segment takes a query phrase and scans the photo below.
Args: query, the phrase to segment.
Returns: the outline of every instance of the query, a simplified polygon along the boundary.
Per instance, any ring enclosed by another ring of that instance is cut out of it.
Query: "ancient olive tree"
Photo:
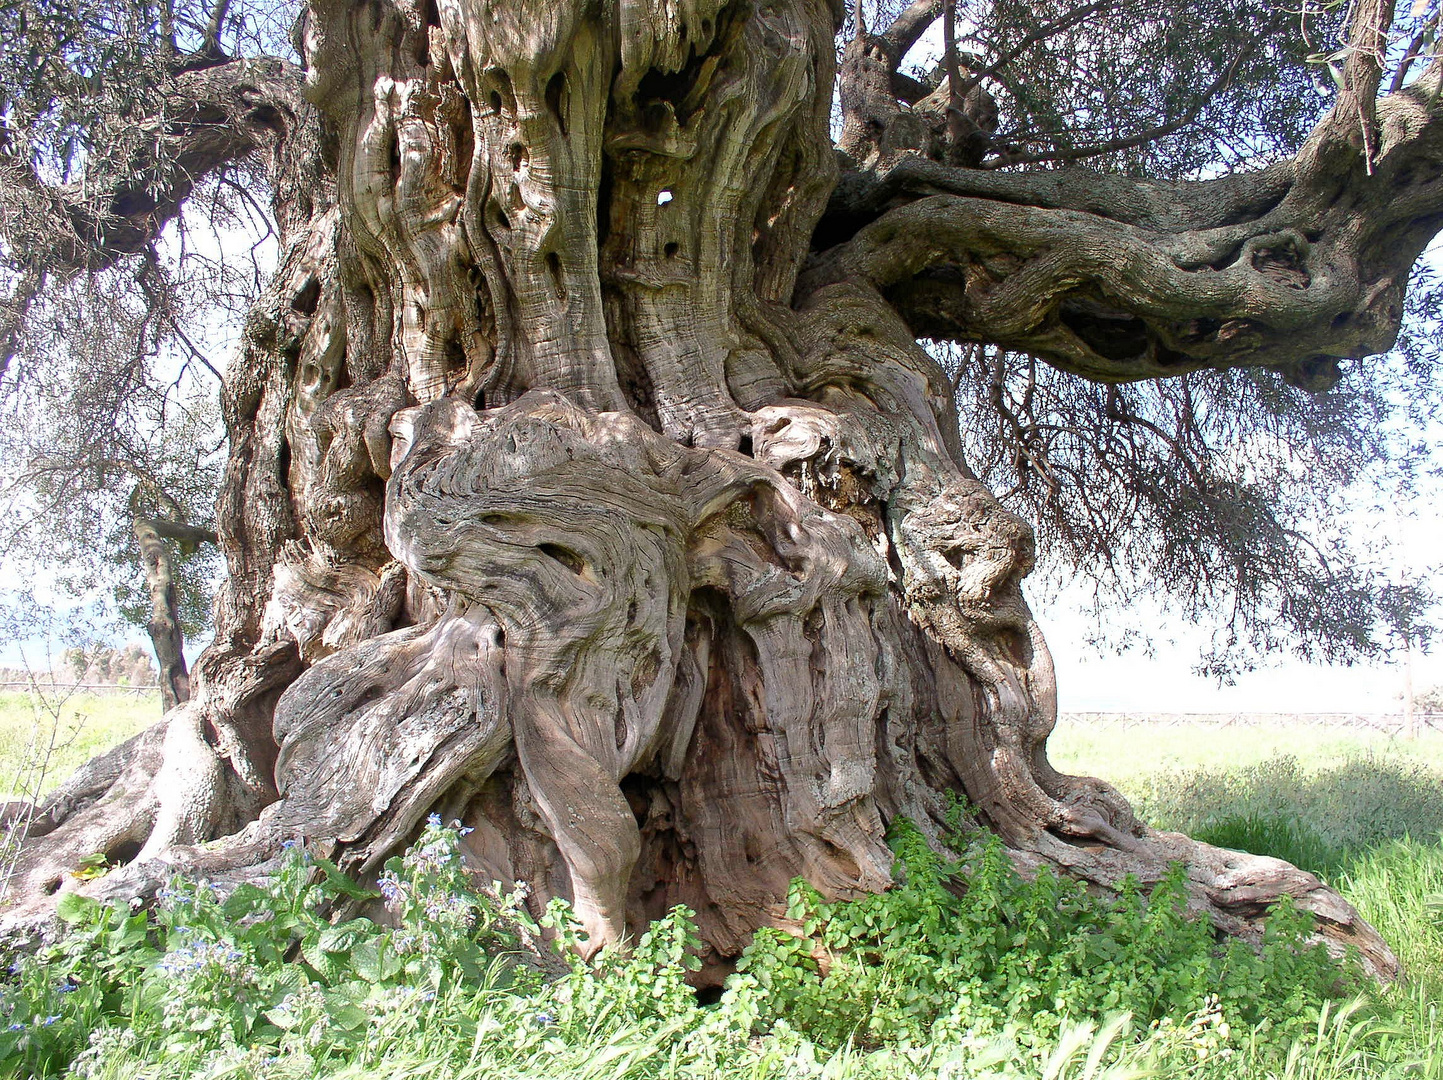
[[[227,573],[189,698],[154,728],[87,766],[39,809],[13,885],[20,915],[41,910],[80,858],[100,851],[120,867],[85,889],[129,896],[178,868],[218,879],[263,873],[284,840],[302,835],[358,876],[372,873],[432,811],[473,826],[464,848],[482,874],[571,900],[594,945],[612,942],[676,902],[690,905],[715,956],[734,955],[799,874],[832,896],[889,885],[888,822],[904,814],[939,844],[958,795],[1024,869],[1050,864],[1105,887],[1185,862],[1194,903],[1228,933],[1249,934],[1268,905],[1286,893],[1385,972],[1392,956],[1338,896],[1302,870],[1146,829],[1106,783],[1054,771],[1044,749],[1057,709],[1051,660],[1021,588],[1034,559],[1032,529],[1002,506],[964,461],[953,383],[918,338],[995,347],[1107,387],[1219,368],[1273,368],[1298,387],[1326,390],[1346,359],[1388,350],[1398,330],[1410,268],[1443,220],[1443,65],[1427,55],[1438,14],[1357,0],[1345,26],[1245,2],[1201,5],[1188,33],[1224,35],[1201,50],[1170,38],[1175,13],[1161,3],[1097,0],[1073,8],[922,0],[891,13],[819,0],[312,0],[295,27],[301,65],[226,50],[227,8],[139,7],[146,87],[66,175],[6,137],[3,222],[15,279],[8,339],[49,279],[117,264],[148,248],[210,175],[263,165],[282,245],[278,271],[252,311],[222,393],[228,453],[215,522]],[[1252,141],[1199,126],[1211,104],[1247,79],[1249,95],[1274,109]],[[1297,128],[1290,151],[1248,168],[1269,123]],[[933,70],[904,70],[904,60],[936,23],[944,44]],[[1181,138],[1218,164],[1201,179],[1175,178]],[[1309,35],[1337,34],[1338,50],[1305,64]],[[1170,48],[1166,78],[1148,64]]]

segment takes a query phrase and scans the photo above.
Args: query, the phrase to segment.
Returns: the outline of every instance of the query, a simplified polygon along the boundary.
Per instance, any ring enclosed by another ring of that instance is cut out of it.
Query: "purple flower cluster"
[[[157,966],[160,971],[173,975],[183,975],[208,969],[235,971],[245,958],[243,953],[232,945],[220,942],[198,942],[172,951],[160,960]]]

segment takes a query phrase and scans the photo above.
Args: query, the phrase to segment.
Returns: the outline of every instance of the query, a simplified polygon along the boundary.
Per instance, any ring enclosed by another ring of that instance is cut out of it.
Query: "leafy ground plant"
[[[696,943],[688,911],[679,907],[626,950],[604,950],[594,962],[537,960],[543,930],[564,946],[579,934],[563,905],[552,906],[540,927],[526,916],[520,897],[485,892],[461,868],[457,829],[432,819],[407,855],[390,863],[379,884],[389,920],[327,918],[322,912],[377,900],[296,844],[270,882],[221,894],[206,884],[174,884],[153,911],[134,911],[67,897],[63,910],[72,932],[43,955],[16,959],[3,985],[0,1072],[7,1076],[208,1077],[579,1077],[1020,1077],[1229,1076],[1249,1067],[1279,1075],[1315,1058],[1349,977],[1308,941],[1305,918],[1285,908],[1274,917],[1262,950],[1216,947],[1210,928],[1188,917],[1176,879],[1105,902],[1048,874],[1027,882],[1015,874],[994,840],[971,845],[955,863],[938,857],[907,825],[897,831],[898,884],[890,893],[829,905],[799,884],[790,899],[800,933],[762,932],[715,1004],[701,1005],[687,983]],[[1358,1031],[1345,1049],[1382,1059],[1376,1025]],[[1395,1047],[1390,1061],[1415,1060]]]

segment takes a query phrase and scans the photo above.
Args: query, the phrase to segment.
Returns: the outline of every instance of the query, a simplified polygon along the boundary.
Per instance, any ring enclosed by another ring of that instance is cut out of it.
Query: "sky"
[[[1139,629],[1152,643],[1152,655],[1137,648],[1120,655],[1098,651],[1088,643],[1088,623],[1076,608],[1060,603],[1039,607],[1038,618],[1051,650],[1057,672],[1060,711],[1194,712],[1303,712],[1400,713],[1405,671],[1402,660],[1355,666],[1309,664],[1287,657],[1261,661],[1258,670],[1238,675],[1233,685],[1220,686],[1215,679],[1200,677],[1192,672],[1207,636],[1194,627],[1154,616],[1144,619]],[[1443,656],[1414,653],[1413,676],[1415,691],[1443,684]]]

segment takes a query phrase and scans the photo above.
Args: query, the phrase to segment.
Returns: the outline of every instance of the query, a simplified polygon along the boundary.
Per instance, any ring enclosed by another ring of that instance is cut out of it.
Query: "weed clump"
[[[938,856],[907,822],[894,830],[898,884],[885,894],[829,905],[800,882],[791,891],[789,912],[799,931],[760,930],[716,1004],[701,1005],[686,980],[698,962],[690,911],[678,907],[630,946],[585,963],[573,948],[580,932],[561,903],[533,922],[520,895],[479,888],[461,864],[457,829],[432,818],[408,854],[389,863],[376,893],[363,890],[297,844],[268,885],[240,885],[224,896],[204,883],[174,882],[150,911],[105,906],[72,894],[60,906],[72,932],[41,955],[15,959],[0,988],[0,1075],[164,1078],[373,1076],[722,1077],[847,1077],[1135,1075],[1166,1063],[1178,1076],[1231,1058],[1286,1063],[1289,1048],[1329,1021],[1330,999],[1349,977],[1308,941],[1309,920],[1284,905],[1273,914],[1262,949],[1217,942],[1209,925],[1187,913],[1180,873],[1106,901],[1044,871],[1029,881],[1016,875],[996,839],[980,839],[953,862]],[[390,920],[327,918],[327,909],[383,901]],[[547,933],[566,959],[538,960]]]
[[[1310,769],[1295,756],[1284,755],[1233,769],[1198,769],[1157,775],[1145,784],[1135,800],[1139,815],[1160,827],[1183,832],[1215,845],[1279,857],[1332,880],[1340,876],[1355,858],[1385,841],[1409,837],[1426,841],[1443,833],[1443,799],[1439,798],[1441,774],[1424,763],[1366,753],[1324,768]]]

